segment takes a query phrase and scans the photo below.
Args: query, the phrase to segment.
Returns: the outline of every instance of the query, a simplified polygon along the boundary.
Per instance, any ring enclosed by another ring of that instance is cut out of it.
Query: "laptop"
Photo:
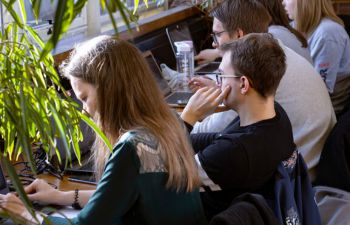
[[[181,22],[183,23],[176,24],[166,28],[166,32],[172,49],[175,56],[176,58],[176,49],[175,42],[184,41],[191,41],[193,44],[193,40],[190,31],[186,22]],[[196,65],[195,70],[195,74],[201,75],[210,74],[216,73],[218,68],[219,68],[220,62],[214,62],[216,61],[208,63],[201,65]],[[193,47],[194,55],[197,55],[196,49],[194,48]]]
[[[62,215],[66,216],[68,218],[72,218],[77,215],[79,211],[70,209],[62,208],[66,210],[65,211],[61,211],[62,206],[54,206],[55,208],[59,210],[60,211],[54,211],[53,212],[52,207],[48,207],[43,205],[32,203],[34,209],[48,215],[55,213],[54,216],[58,216],[63,217]],[[5,176],[0,163],[0,194],[6,195],[6,194],[10,192],[8,184],[7,184]],[[14,224],[12,219],[10,218],[6,218],[0,217],[0,224],[7,225],[12,225]],[[72,215],[72,210],[74,214],[75,213],[76,214]],[[62,212],[64,213],[66,214],[62,214]]]
[[[62,138],[55,138],[56,143],[58,151],[59,151],[62,164],[58,164],[58,160],[56,155],[53,156],[50,161],[56,168],[60,168],[62,171],[73,172],[69,170],[78,171],[82,173],[93,173],[92,162],[89,161],[92,146],[95,139],[95,133],[86,123],[81,120],[79,123],[80,128],[83,136],[83,140],[79,142],[80,151],[81,155],[81,161],[82,165],[79,165],[72,146],[70,150],[71,162],[71,168],[68,162],[68,168],[65,167],[68,159],[67,151]],[[71,99],[81,106],[78,110],[82,110],[82,103],[78,100],[73,91],[69,91],[71,92]],[[55,128],[55,124],[51,125]]]
[[[9,193],[9,188],[7,183],[6,180],[5,176],[1,167],[1,164],[0,166],[0,194],[5,194]]]
[[[186,105],[193,94],[192,92],[173,92],[170,87],[167,80],[164,78],[162,73],[153,55],[150,51],[145,51],[143,55],[147,62],[151,70],[158,85],[164,96],[166,101],[170,106],[179,107],[183,107]]]

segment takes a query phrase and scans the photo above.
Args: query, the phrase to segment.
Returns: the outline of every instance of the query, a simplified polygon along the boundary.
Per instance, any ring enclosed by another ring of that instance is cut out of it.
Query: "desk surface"
[[[47,174],[42,174],[37,176],[38,178],[43,179],[49,183],[54,185],[57,186],[58,189],[62,191],[66,191],[78,189],[81,190],[92,190],[96,189],[96,185],[86,184],[78,182],[74,182],[67,180],[68,176],[64,176],[63,179],[64,180],[61,180],[51,175]]]
[[[47,173],[43,173],[35,176],[37,178],[42,179],[46,181],[54,186],[59,190],[66,191],[78,189],[81,190],[92,190],[96,189],[96,185],[77,182],[73,182],[68,180],[69,175],[64,175],[62,180],[52,175]],[[22,173],[20,172],[23,168],[23,164],[19,164],[15,166],[15,168],[18,174]],[[15,161],[12,163],[24,161],[23,160],[23,159],[18,160],[20,161]],[[5,173],[6,175],[6,171],[4,171]]]
[[[171,106],[171,108],[175,109],[177,113],[181,114],[181,113],[185,107],[186,106]],[[216,112],[214,113],[221,112],[227,111],[226,107],[225,107],[222,105],[220,105],[220,107],[219,105],[215,111]]]

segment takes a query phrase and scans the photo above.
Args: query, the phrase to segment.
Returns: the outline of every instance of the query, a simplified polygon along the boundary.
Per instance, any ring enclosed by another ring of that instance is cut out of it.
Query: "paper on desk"
[[[72,207],[68,206],[65,207],[58,210],[54,213],[49,216],[62,217],[72,218],[77,216],[77,214],[81,211],[79,210],[73,209]]]

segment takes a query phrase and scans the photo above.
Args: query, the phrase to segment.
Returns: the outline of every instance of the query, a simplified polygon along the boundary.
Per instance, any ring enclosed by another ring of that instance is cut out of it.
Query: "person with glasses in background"
[[[284,45],[285,45],[303,57],[312,64],[313,62],[311,58],[310,52],[308,48],[308,44],[306,39],[303,34],[292,27],[289,23],[289,19],[287,14],[281,1],[269,0],[256,0],[259,2],[267,9],[271,17],[271,21],[268,28],[268,32],[272,34],[276,38],[282,41]],[[214,61],[215,59],[220,57],[220,53],[217,49],[220,44],[221,38],[225,38],[225,33],[229,35],[231,33],[219,26],[218,27],[214,17],[213,30],[211,34],[213,41],[212,45],[214,49],[206,49],[201,51],[195,58],[199,64]]]
[[[273,176],[280,162],[290,157],[296,148],[293,138],[291,125],[287,115],[281,106],[273,100],[280,81],[286,69],[286,58],[283,50],[271,34],[250,34],[230,43],[223,45],[220,49],[224,52],[222,61],[219,67],[221,74],[217,76],[220,88],[216,87],[205,87],[200,89],[193,95],[184,109],[181,116],[190,132],[193,125],[212,112],[222,102],[227,108],[237,111],[239,116],[220,133],[201,133],[191,135],[192,144],[196,153],[195,157],[199,170],[199,174],[205,191],[201,193],[202,202],[208,221],[214,216],[227,208],[235,197],[246,192],[261,193],[263,189],[273,189]]]
[[[292,124],[294,140],[307,165],[309,174],[313,180],[315,176],[315,169],[319,161],[320,156],[324,143],[336,121],[334,110],[326,87],[323,81],[317,72],[310,63],[303,57],[284,45],[280,40],[279,43],[283,50],[286,56],[287,67],[284,75],[277,89],[275,99],[285,110]],[[224,44],[240,38],[250,33],[267,33],[271,22],[271,17],[268,11],[261,2],[263,0],[237,0],[233,1],[225,1],[210,13],[214,17],[213,24],[213,33],[220,34],[215,36],[214,47],[216,42],[219,47]],[[192,133],[215,132],[220,132],[226,128],[228,124],[236,118],[237,113],[232,110],[213,114],[209,116],[202,121],[195,124]],[[209,87],[216,86],[215,81],[197,76],[191,80],[190,85],[194,90],[205,86]]]

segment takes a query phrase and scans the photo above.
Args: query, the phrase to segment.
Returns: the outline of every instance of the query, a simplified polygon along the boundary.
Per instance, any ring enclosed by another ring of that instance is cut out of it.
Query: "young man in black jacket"
[[[291,124],[284,110],[274,100],[275,93],[286,67],[285,60],[285,55],[278,43],[271,34],[249,34],[237,40],[222,46],[223,58],[219,68],[221,75],[217,75],[220,88],[211,88],[205,87],[198,90],[190,100],[181,116],[190,130],[195,123],[214,111],[222,101],[227,108],[235,110],[239,116],[223,131],[219,133],[203,133],[191,135],[191,140],[196,153],[195,158],[197,162],[204,189],[201,196],[204,208],[208,219],[227,208],[235,197],[245,192],[253,192],[258,193],[270,187],[270,182],[280,162],[290,157],[296,147],[293,140]]]

